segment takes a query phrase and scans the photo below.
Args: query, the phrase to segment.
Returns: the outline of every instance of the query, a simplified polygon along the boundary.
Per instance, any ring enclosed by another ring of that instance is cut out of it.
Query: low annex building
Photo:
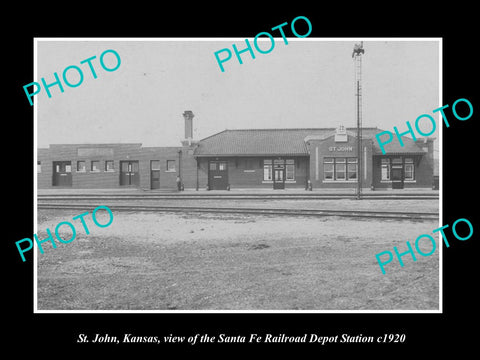
[[[432,188],[434,181],[434,159],[433,138],[414,139],[402,137],[404,146],[400,146],[397,139],[389,144],[387,152],[383,156],[374,135],[384,130],[376,128],[362,128],[362,152],[360,162],[357,153],[357,138],[356,128],[313,128],[225,130],[198,141],[193,140],[193,112],[185,111],[183,115],[185,122],[185,138],[178,147],[142,147],[141,143],[120,144],[74,144],[52,145],[46,149],[37,149],[37,174],[38,188],[70,187],[75,188],[122,188],[135,187],[143,189],[175,189],[178,176],[186,189],[227,190],[237,188],[264,188],[268,189],[313,188],[356,188],[359,176],[363,188]]]

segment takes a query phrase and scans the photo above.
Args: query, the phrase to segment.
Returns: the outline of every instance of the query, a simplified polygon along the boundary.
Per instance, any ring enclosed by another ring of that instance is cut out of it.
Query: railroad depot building
[[[386,155],[382,154],[374,135],[382,131],[381,128],[362,128],[362,155],[359,163],[357,153],[357,128],[344,128],[266,129],[226,130],[198,141],[193,140],[193,113],[185,110],[185,138],[178,147],[144,147],[139,143],[93,144],[74,144],[52,145],[37,150],[37,188],[107,188],[176,189],[178,176],[186,189],[219,190],[258,188],[272,189],[307,188],[310,183],[313,189],[326,188],[356,188],[359,174],[363,188],[375,189],[396,188],[432,188],[434,181],[434,159],[433,138],[412,139],[408,137],[402,137],[404,147],[395,139],[385,147]]]

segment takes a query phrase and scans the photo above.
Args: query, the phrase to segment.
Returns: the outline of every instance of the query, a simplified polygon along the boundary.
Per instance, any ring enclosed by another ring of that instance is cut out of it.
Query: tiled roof
[[[307,135],[312,134],[312,130],[306,129],[249,129],[245,130],[227,130],[211,136],[205,139],[201,140],[199,146],[196,150],[195,155],[269,155],[273,154],[278,155],[309,155],[304,140]]]
[[[308,150],[305,141],[305,137],[324,139],[335,134],[335,128],[294,128],[292,129],[256,129],[226,130],[201,140],[198,147],[195,151],[195,156],[233,156],[290,155],[298,155],[308,156]],[[411,154],[416,153],[423,154],[424,152],[412,139],[403,137],[405,146],[401,147],[394,135],[393,141],[385,146],[386,153],[407,153]],[[381,150],[374,136],[383,130],[376,128],[364,128],[362,131],[362,138],[373,139],[375,152],[381,154]],[[347,133],[352,134],[356,134],[356,128],[348,128]]]
[[[414,142],[412,138],[406,137],[402,137],[402,141],[404,146],[401,146],[399,141],[395,134],[392,135],[392,141],[384,145],[384,149],[386,153],[391,155],[398,154],[408,154],[412,155],[417,154],[425,154],[426,152],[418,145]],[[375,136],[373,136],[374,153],[382,155],[382,151]],[[386,141],[386,137],[382,135],[381,139]],[[378,130],[377,134],[378,133],[383,130]]]

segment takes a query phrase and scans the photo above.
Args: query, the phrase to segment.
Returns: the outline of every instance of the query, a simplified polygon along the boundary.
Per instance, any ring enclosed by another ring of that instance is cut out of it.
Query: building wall
[[[41,172],[37,174],[38,188],[57,188],[52,185],[53,175],[53,161],[71,161],[72,188],[123,188],[129,186],[120,186],[120,161],[139,161],[139,188],[146,189],[151,189],[150,168],[150,160],[160,160],[160,189],[175,188],[178,169],[178,148],[172,147],[152,147],[142,148],[140,144],[98,144],[92,145],[82,144],[80,145],[52,145],[47,149],[38,149],[37,156],[41,164]],[[105,171],[105,164],[106,160],[114,160],[114,171]],[[167,160],[175,160],[175,171],[166,171]],[[82,172],[77,171],[77,161],[85,161],[86,171]],[[99,161],[99,172],[91,172],[91,161]]]
[[[203,190],[207,189],[208,181],[208,159],[204,158],[197,158],[198,166],[198,185],[199,189]]]
[[[292,159],[295,161],[294,180],[285,180],[285,188],[305,188],[306,182],[308,161],[307,158],[297,157],[284,157],[241,157],[229,160],[229,182],[232,188],[244,188],[255,187],[268,189],[273,188],[273,181],[264,180],[264,160],[267,159]]]
[[[237,157],[239,158],[229,159],[228,166],[228,177],[230,186],[232,189],[237,188],[253,188],[251,187],[270,188],[274,185],[263,182],[263,158],[249,157]]]
[[[372,139],[362,139],[363,152],[364,150],[362,161],[362,187],[367,188],[371,188],[373,181],[374,163],[373,159],[374,147],[373,141],[377,141]]]
[[[152,147],[150,148],[142,148],[139,152],[138,156],[140,160],[139,164],[140,172],[140,188],[147,190],[151,188],[151,160],[160,160],[160,189],[176,189],[176,178],[179,173],[179,166],[180,162],[179,157],[179,151],[182,148],[170,147]],[[167,171],[167,161],[171,161],[175,161],[175,169]]]
[[[413,181],[409,180],[404,180],[404,188],[418,188],[422,187],[427,188],[432,188],[433,184],[433,164],[429,160],[427,155],[400,155],[396,156],[388,155],[384,155],[380,156],[374,156],[374,170],[373,183],[374,187],[379,189],[392,188],[392,181],[384,180],[381,179],[381,159],[390,157],[391,158],[413,158],[415,178]]]
[[[415,176],[416,182],[409,184],[405,187],[426,187],[430,188],[433,187],[433,160],[430,162],[428,156],[422,156],[419,160],[415,167]]]
[[[185,143],[181,150],[180,156],[181,160],[180,159],[181,168],[180,172],[181,180],[184,185],[185,189],[197,189],[197,176],[200,176],[200,172],[197,169],[197,162],[194,156],[194,151],[196,147],[196,144],[187,145],[189,143]]]
[[[182,142],[182,147],[143,147],[139,144],[92,144],[70,145],[52,145],[47,149],[38,149],[37,156],[41,168],[37,174],[38,188],[53,188],[53,161],[71,161],[72,188],[124,188],[128,186],[120,186],[120,161],[130,160],[139,162],[140,181],[138,187],[147,190],[151,189],[150,160],[160,160],[160,189],[176,189],[176,176],[180,175],[186,189],[206,189],[208,182],[208,161],[215,158],[194,158],[194,151],[197,144]],[[356,137],[348,136],[348,142],[336,142],[333,135],[325,139],[308,139],[307,146],[310,156],[298,157],[282,157],[286,159],[295,159],[295,182],[286,181],[285,188],[305,188],[307,180],[310,178],[313,188],[356,188],[357,181],[324,181],[324,157],[357,157]],[[267,158],[273,161],[274,157],[240,157],[216,158],[220,160],[225,159],[228,163],[228,177],[231,188],[273,188],[273,182],[264,180],[263,160]],[[364,139],[362,145],[364,150],[362,168],[362,186],[368,188],[373,184],[375,188],[391,188],[391,181],[381,181],[381,156],[373,154],[373,139]],[[433,140],[417,140],[417,145],[429,152],[425,155],[409,156],[415,158],[415,182],[404,182],[404,187],[432,187],[434,163],[433,152]],[[77,162],[81,160],[86,162],[86,172],[77,172]],[[110,172],[105,170],[105,160],[114,160],[114,170]],[[167,172],[167,160],[175,160],[175,170]],[[98,173],[90,170],[92,161],[100,161]]]
[[[308,140],[307,145],[310,155],[310,178],[313,188],[357,188],[357,181],[347,180],[340,181],[338,180],[333,181],[329,180],[325,180],[324,173],[324,158],[357,158],[358,162],[356,138],[352,136],[348,135],[348,141],[344,142],[335,142],[335,135],[324,139],[312,139]],[[371,186],[372,180],[372,160],[373,144],[371,139],[364,139],[362,142],[362,150],[363,148],[361,168],[362,187],[367,188]]]
[[[421,158],[418,164],[418,170],[416,169],[418,177],[416,177],[417,183],[417,187],[433,187],[434,179],[435,160],[434,157],[434,138],[423,139],[416,140],[417,145],[429,152]]]
[[[228,179],[231,189],[240,188],[256,188],[273,189],[273,181],[264,180],[264,174],[263,159],[275,159],[272,157],[234,157],[224,158],[220,157],[204,158],[198,158],[199,168],[199,189],[205,189],[208,184],[208,164],[210,160],[223,160],[228,162]],[[307,179],[308,167],[308,157],[280,157],[286,159],[295,159],[295,170],[294,181],[285,181],[285,188],[305,188]]]
[[[47,188],[51,186],[52,182],[52,164],[49,160],[49,149],[41,148],[37,152],[37,184],[38,188]]]
[[[401,157],[402,159],[409,158],[413,158],[415,178],[413,181],[404,180],[404,188],[432,188],[434,181],[434,146],[433,139],[429,138],[430,139],[420,139],[416,141],[418,146],[428,152],[424,155],[414,155],[402,154],[394,155],[390,154],[382,155],[374,155],[374,166],[373,183],[374,187],[379,189],[392,187],[392,182],[383,180],[381,178],[381,158],[396,158]]]

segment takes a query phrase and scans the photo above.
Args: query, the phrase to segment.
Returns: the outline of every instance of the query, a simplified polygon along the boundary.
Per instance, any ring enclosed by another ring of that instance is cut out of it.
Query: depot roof
[[[264,155],[295,156],[308,156],[309,154],[306,142],[309,139],[318,139],[323,140],[335,134],[336,128],[292,128],[290,129],[245,129],[225,130],[213,135],[199,141],[199,145],[195,151],[195,156],[200,157],[225,156],[260,156]],[[398,154],[424,154],[427,153],[410,138],[406,137],[401,137],[405,146],[401,146],[394,134],[392,142],[385,145],[386,153],[391,155]],[[376,128],[362,128],[362,139],[373,139],[374,151],[375,154],[383,154],[374,135],[383,131],[383,130]],[[347,128],[347,134],[356,137],[356,128]]]

